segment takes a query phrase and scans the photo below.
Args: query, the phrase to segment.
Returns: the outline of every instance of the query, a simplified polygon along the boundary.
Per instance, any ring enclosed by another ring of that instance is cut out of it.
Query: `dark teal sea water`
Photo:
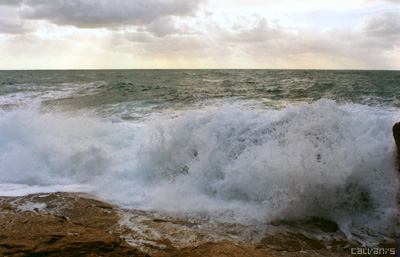
[[[235,223],[256,230],[260,223],[268,224],[278,220],[300,220],[318,217],[336,222],[347,237],[369,245],[375,245],[397,236],[399,208],[396,200],[399,182],[395,164],[396,156],[391,126],[400,119],[400,71],[268,70],[112,70],[78,71],[0,71],[0,191],[4,196],[51,190],[89,191],[99,198],[128,208],[159,211],[172,216],[204,218],[230,224]]]
[[[147,111],[154,109],[170,109],[192,106],[215,104],[221,104],[237,101],[241,102],[252,101],[263,109],[280,109],[292,104],[298,104],[302,102],[311,103],[323,98],[334,100],[338,103],[355,103],[371,106],[400,107],[400,71],[351,71],[311,70],[99,70],[88,71],[0,71],[0,84],[1,104],[2,108],[23,104],[33,99],[39,99],[43,105],[52,107],[56,106],[68,109],[108,109],[110,113],[100,113],[104,116],[118,114],[119,110],[112,110],[111,105],[121,105],[125,108],[133,107],[132,112],[137,111],[136,105],[142,107]]]

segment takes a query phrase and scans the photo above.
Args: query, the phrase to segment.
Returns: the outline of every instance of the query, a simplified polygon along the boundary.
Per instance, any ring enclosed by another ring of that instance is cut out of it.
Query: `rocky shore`
[[[69,193],[53,193],[49,194],[39,194],[17,197],[0,197],[0,256],[129,256],[175,256],[179,257],[188,256],[238,256],[350,256],[350,244],[344,240],[337,239],[332,241],[327,246],[323,241],[310,238],[303,234],[290,233],[283,237],[267,235],[260,242],[253,244],[236,241],[226,236],[220,236],[198,229],[192,224],[155,218],[152,214],[138,211],[130,215],[126,215],[122,209],[103,202],[91,199],[88,195]],[[340,233],[334,223],[322,220],[312,220],[314,229],[318,228],[329,234]],[[127,219],[135,226],[125,226]],[[306,228],[308,224],[300,224]],[[186,241],[184,245],[179,240]],[[397,247],[393,245],[387,247]]]
[[[234,230],[242,230],[238,227],[230,231],[229,235],[207,229],[195,221],[179,220],[171,220],[159,217],[150,212],[127,210],[96,200],[92,196],[78,193],[59,193],[44,193],[13,197],[0,197],[0,256],[24,257],[29,256],[61,256],[65,257],[86,256],[90,257],[94,256],[113,257],[122,256],[143,257],[147,256],[160,257],[174,256],[179,257],[202,257],[206,256],[221,257],[225,256],[236,257],[242,257],[309,256],[351,256],[355,249],[362,249],[360,244],[347,241],[346,237],[334,222],[316,218],[305,221],[288,222],[282,221],[273,224],[279,232],[262,235],[261,240],[241,240],[236,237]],[[398,238],[392,238],[386,243],[382,243],[378,248],[393,249],[399,254]],[[396,123],[393,127],[393,134],[399,154],[400,152],[400,123]],[[364,254],[360,253],[356,256],[396,256],[392,254],[384,255]],[[309,234],[320,235],[315,238]],[[299,232],[303,230],[311,234]]]
[[[110,211],[108,215],[103,215],[102,210],[112,209],[112,207],[103,203],[83,198],[77,198],[82,208],[70,211],[71,215],[70,218],[40,211],[41,206],[44,206],[46,200],[59,198],[62,194],[45,195],[40,194],[26,197],[5,197],[1,199],[0,210],[0,256],[116,256],[149,256],[132,247],[117,236],[106,232],[107,228],[118,222],[118,217]],[[27,198],[32,198],[36,197],[38,201],[34,202],[27,202]]]
[[[117,207],[76,194],[64,193],[55,193],[51,194],[38,194],[20,197],[0,197],[0,256],[105,256],[136,256],[140,257],[153,256],[276,256],[263,250],[243,245],[239,246],[227,241],[216,243],[209,242],[200,246],[177,249],[164,240],[167,247],[158,249],[154,247],[150,255],[128,244],[125,240],[121,239],[122,228],[119,222],[121,218]],[[156,224],[168,221],[152,220]]]

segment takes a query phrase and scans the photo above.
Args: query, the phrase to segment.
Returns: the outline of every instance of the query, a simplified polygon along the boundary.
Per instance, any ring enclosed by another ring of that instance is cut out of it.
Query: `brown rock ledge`
[[[57,217],[47,213],[43,213],[36,211],[21,211],[15,208],[10,203],[2,203],[0,213],[0,256],[64,256],[68,257],[79,256],[138,256],[143,257],[147,255],[129,245],[118,237],[98,229],[75,224],[63,217]]]
[[[29,256],[85,256],[92,257],[96,256],[111,257],[116,256],[191,257],[232,257],[319,256],[349,256],[349,249],[341,247],[349,243],[338,241],[328,249],[318,240],[307,238],[300,234],[295,234],[277,237],[273,236],[267,236],[258,244],[239,243],[231,240],[227,237],[216,238],[206,232],[192,229],[193,224],[182,223],[156,218],[150,213],[137,211],[137,215],[129,216],[129,223],[145,229],[138,231],[120,224],[125,212],[119,208],[106,203],[91,199],[82,194],[64,193],[53,193],[51,194],[37,194],[19,197],[0,197],[0,256],[24,257]],[[336,233],[337,228],[333,224],[320,221],[322,228],[329,229],[328,233]],[[196,238],[188,244],[176,244],[176,240],[185,240],[185,238]],[[162,237],[151,237],[152,233]],[[129,245],[124,239],[137,246]],[[311,221],[314,228],[317,221]],[[310,224],[300,224],[303,228]],[[284,226],[289,224],[277,224],[277,226]]]
[[[144,257],[149,255],[133,247],[120,238],[119,234],[121,230],[118,223],[120,219],[117,208],[106,203],[83,197],[79,194],[61,193],[37,194],[19,197],[0,197],[0,256],[22,257],[29,256],[61,256],[66,257],[85,256],[90,257],[94,256],[113,257],[123,256]],[[168,247],[163,251],[153,252],[151,256],[174,256],[178,257],[189,256],[256,256],[276,256],[263,250],[248,246],[238,246],[231,242],[222,242],[220,243],[207,243],[196,246],[179,249]],[[161,221],[155,220],[156,224]]]

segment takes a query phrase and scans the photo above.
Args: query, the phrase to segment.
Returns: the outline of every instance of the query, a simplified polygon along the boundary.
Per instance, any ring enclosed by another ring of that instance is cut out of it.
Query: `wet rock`
[[[280,221],[273,224],[273,228],[281,232],[263,235],[256,241],[245,241],[235,240],[228,235],[221,235],[205,229],[195,220],[176,220],[158,216],[153,213],[139,210],[123,210],[118,207],[89,198],[90,195],[71,193],[53,193],[49,194],[37,194],[19,197],[0,197],[0,256],[63,256],[70,257],[75,256],[102,257],[121,256],[184,257],[210,256],[215,257],[234,256],[284,256],[288,257],[303,256],[349,256],[349,242],[345,240],[336,223],[320,218],[313,218],[303,221]],[[324,235],[324,238],[313,237],[309,235]]]
[[[396,145],[398,154],[400,154],[400,122],[396,122],[398,123],[395,123],[392,129],[393,133],[393,135]]]
[[[58,193],[48,195],[44,194],[40,194],[17,198],[5,197],[1,199],[0,208],[0,256],[67,256],[102,256],[107,257],[116,256],[150,256],[134,248],[121,239],[119,236],[110,234],[106,230],[116,223],[120,219],[115,213],[103,212],[104,209],[108,210],[111,206],[97,201],[83,198],[76,198],[72,195]],[[28,205],[44,203],[53,207],[53,214],[47,213],[37,207],[33,206],[29,209]]]
[[[70,221],[48,214],[28,211],[24,212],[19,212],[1,211],[0,250],[0,256],[84,256],[147,256],[129,245],[118,237],[97,229],[75,225]]]
[[[207,243],[196,247],[186,248],[170,256],[179,257],[202,257],[206,256],[221,257],[259,257],[278,256],[268,252],[267,250],[259,249],[250,246],[236,245],[228,242],[224,243],[223,241],[219,243]]]

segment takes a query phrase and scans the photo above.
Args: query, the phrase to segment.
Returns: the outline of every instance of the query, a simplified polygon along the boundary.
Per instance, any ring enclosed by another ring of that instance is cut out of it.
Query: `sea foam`
[[[66,117],[60,114],[42,114],[37,111],[16,109],[8,112],[0,111],[0,176],[0,183],[18,183],[31,185],[88,184],[99,198],[131,208],[166,211],[172,215],[187,215],[211,218],[224,222],[250,224],[254,222],[269,222],[282,219],[291,220],[319,217],[335,221],[348,236],[369,235],[380,238],[397,233],[398,206],[396,200],[398,188],[398,176],[395,165],[395,150],[390,128],[399,117],[399,113],[356,104],[339,105],[333,101],[322,99],[313,104],[303,104],[274,111],[259,112],[243,110],[232,105],[217,109],[189,110],[167,114],[154,114],[141,123]]]

